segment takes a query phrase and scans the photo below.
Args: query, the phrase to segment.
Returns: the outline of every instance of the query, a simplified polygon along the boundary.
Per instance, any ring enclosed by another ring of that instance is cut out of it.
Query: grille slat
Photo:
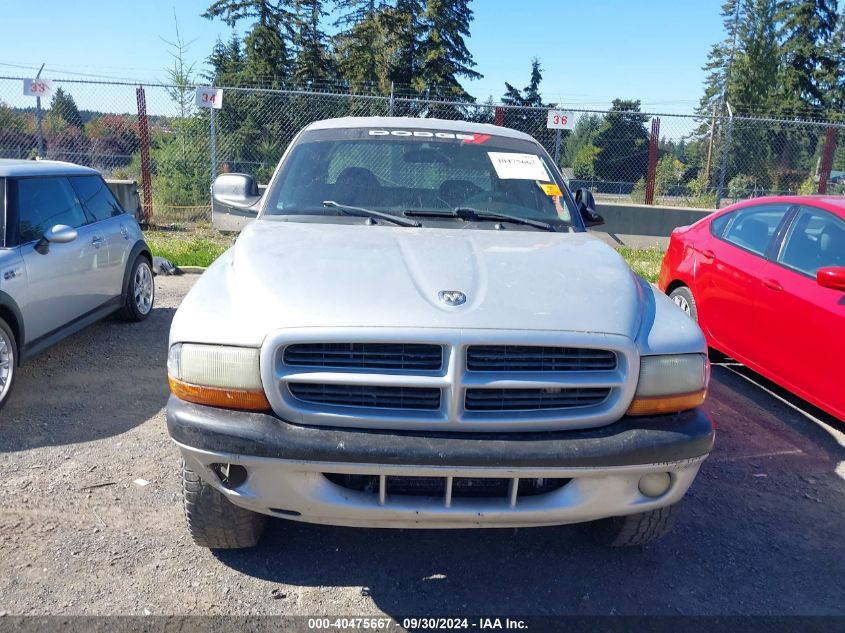
[[[305,402],[316,404],[384,409],[427,410],[437,410],[440,406],[440,388],[369,386],[290,382],[287,386],[294,397]]]
[[[284,352],[283,360],[286,365],[328,368],[433,371],[441,370],[443,363],[443,354],[442,347],[437,345],[417,344],[371,343],[306,343],[289,345]]]
[[[506,345],[498,346],[477,345],[467,348],[467,367],[468,371],[503,372],[516,371],[537,372],[607,371],[615,369],[617,365],[616,355],[613,351],[583,348],[536,346],[522,346]]]
[[[451,495],[447,500],[447,478],[428,476],[395,476],[387,475],[385,479],[386,495],[443,498],[447,504],[450,499],[473,498],[493,498],[508,499],[512,478],[453,477]],[[376,495],[380,492],[379,475],[371,475],[323,473],[324,477],[333,483],[345,488]],[[555,491],[569,483],[570,479],[560,478],[519,478],[516,483],[517,498],[535,496]]]
[[[465,402],[465,408],[469,411],[504,411],[566,409],[598,405],[606,399],[610,392],[610,388],[566,388],[544,389],[491,389],[471,388],[466,391]]]

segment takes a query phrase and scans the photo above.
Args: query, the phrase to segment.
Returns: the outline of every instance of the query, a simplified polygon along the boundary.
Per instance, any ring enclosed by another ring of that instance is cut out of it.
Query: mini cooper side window
[[[800,272],[814,277],[819,268],[830,266],[845,266],[845,221],[826,211],[809,207],[803,207],[794,221],[778,257],[778,262]]]
[[[124,214],[124,212],[105,182],[99,175],[69,177],[69,180],[79,200],[95,221],[101,221]]]
[[[765,254],[773,235],[789,209],[787,204],[769,204],[750,207],[736,211],[732,220],[723,234],[722,239],[761,256]]]
[[[39,239],[46,231],[56,225],[67,225],[75,228],[87,224],[87,219],[74,191],[65,177],[41,177],[17,179],[17,194],[19,223],[18,232],[18,243],[25,243]]]

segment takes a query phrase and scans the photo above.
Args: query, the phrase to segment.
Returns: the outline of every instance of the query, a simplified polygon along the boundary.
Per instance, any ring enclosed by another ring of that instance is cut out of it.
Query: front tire
[[[224,495],[204,481],[182,461],[182,478],[183,500],[188,529],[196,545],[213,549],[232,549],[253,547],[258,543],[267,523],[267,517],[234,505],[228,501]]]
[[[697,306],[693,295],[690,289],[686,286],[679,286],[672,291],[669,295],[669,297],[674,303],[697,323],[698,319]]]
[[[123,308],[119,312],[119,319],[129,322],[139,322],[145,320],[152,311],[155,295],[155,288],[151,262],[145,255],[139,255],[132,264]]]
[[[596,543],[611,547],[641,546],[658,541],[671,531],[679,510],[679,503],[670,506],[632,515],[608,518],[595,521],[588,524],[588,529],[590,536]]]
[[[16,340],[14,334],[6,321],[0,318],[0,408],[1,410],[11,393],[17,368],[17,349]]]

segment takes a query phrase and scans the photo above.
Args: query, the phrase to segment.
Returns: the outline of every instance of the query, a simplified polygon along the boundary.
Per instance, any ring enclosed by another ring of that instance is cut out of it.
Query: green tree
[[[190,114],[192,106],[194,82],[194,70],[195,64],[188,61],[187,57],[190,46],[195,40],[187,42],[182,38],[174,8],[174,15],[175,37],[173,41],[162,39],[170,49],[169,53],[173,61],[173,65],[167,69],[168,81],[170,85],[167,89],[169,95],[179,109],[180,115],[183,119]]]
[[[329,50],[328,37],[321,27],[321,19],[328,14],[324,8],[324,0],[295,0],[295,13],[296,33],[294,41],[297,51],[293,67],[293,74],[298,86],[311,86],[336,79],[336,70],[333,58]]]
[[[387,79],[394,84],[398,90],[408,89],[417,92],[423,88],[419,75],[423,62],[422,42],[420,36],[423,30],[424,5],[422,0],[395,0],[395,5],[386,7],[382,15],[382,21],[385,37],[387,68]]]
[[[81,116],[76,104],[72,96],[60,87],[56,89],[50,104],[50,115],[54,122],[54,129],[60,129],[63,127],[82,128],[83,124]]]
[[[725,34],[724,38],[712,46],[703,69],[706,73],[704,92],[699,104],[698,110],[700,114],[709,116],[715,107],[718,113],[724,108],[723,98],[728,86],[728,78],[731,68],[738,35],[736,16],[738,0],[724,0],[721,9]]]
[[[431,98],[471,101],[473,100],[460,83],[460,78],[477,79],[483,76],[472,68],[476,65],[463,39],[469,36],[473,13],[469,6],[471,0],[427,0],[424,21],[426,34],[422,43],[423,59],[420,77],[423,86]]]
[[[779,0],[777,7],[777,17],[780,22],[780,50],[783,60],[779,83],[781,90],[779,97],[782,114],[803,114],[820,111],[829,104],[823,89],[825,72],[832,64],[826,55],[828,41],[836,26],[836,0]]]
[[[252,84],[270,88],[283,88],[291,74],[291,51],[295,17],[290,0],[215,0],[202,16],[209,19],[220,18],[228,25],[232,27],[243,21],[254,21],[244,40],[245,55],[242,75]]]
[[[505,108],[504,115],[505,126],[525,132],[537,138],[541,138],[547,133],[547,115],[540,91],[540,85],[542,81],[542,69],[539,59],[535,58],[532,61],[530,78],[527,86],[521,91],[505,81],[505,93],[502,98],[502,103],[509,106],[516,106],[516,108]]]
[[[338,0],[336,8],[340,15],[335,24],[340,30],[334,39],[340,73],[350,87],[356,90],[370,90],[378,86],[382,92],[386,92],[385,80],[386,76],[385,41],[382,18],[386,6],[384,0]]]
[[[612,109],[605,116],[601,126],[592,143],[599,151],[594,162],[596,177],[601,180],[611,181],[634,182],[645,175],[648,158],[649,137],[644,125],[649,117],[640,114],[640,101],[615,99],[612,103]]]
[[[602,124],[602,117],[597,114],[584,114],[578,118],[572,131],[566,137],[563,144],[561,161],[562,165],[575,167],[576,156],[581,156],[581,163],[584,164],[585,157],[591,157],[589,160],[590,169],[593,169],[592,161],[597,153],[592,151],[596,148],[592,145],[592,141]],[[593,148],[585,153],[581,153],[582,147],[589,145]]]

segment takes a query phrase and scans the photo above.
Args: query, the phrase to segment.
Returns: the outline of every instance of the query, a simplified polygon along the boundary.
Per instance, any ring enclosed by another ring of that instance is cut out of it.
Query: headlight
[[[259,349],[251,348],[182,343],[171,346],[168,355],[168,375],[171,392],[178,397],[189,402],[236,409],[265,410],[270,408],[262,386],[259,367]]]
[[[705,354],[680,354],[676,355],[642,356],[641,361],[639,380],[634,399],[627,411],[627,415],[651,415],[673,413],[694,408],[702,404],[705,398],[709,381],[710,365]]]

